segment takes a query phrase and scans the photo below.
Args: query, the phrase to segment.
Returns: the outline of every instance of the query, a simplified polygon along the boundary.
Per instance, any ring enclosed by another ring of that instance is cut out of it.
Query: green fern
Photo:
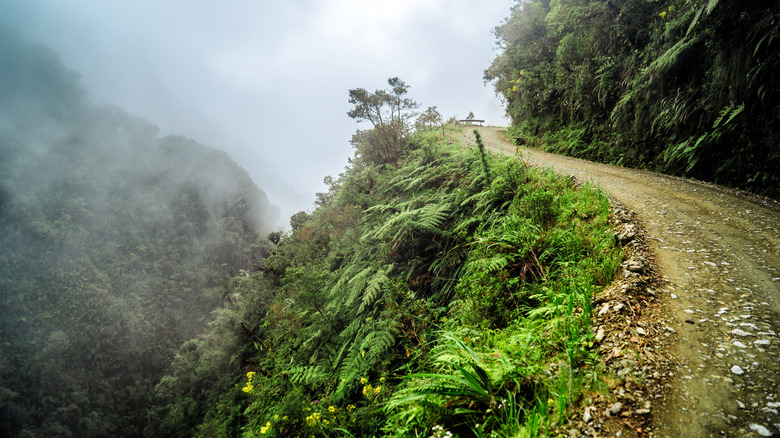
[[[364,338],[359,347],[361,351],[366,351],[366,358],[369,363],[373,363],[383,356],[395,343],[396,333],[394,325],[388,321],[382,321],[376,325],[377,330],[371,332]]]
[[[361,294],[365,290],[369,280],[368,280],[374,271],[373,267],[368,267],[347,281],[346,286],[348,290],[347,293],[348,298],[344,304],[344,307],[349,307]]]
[[[387,274],[393,269],[393,265],[390,265],[383,270],[378,271],[372,278],[365,289],[365,291],[362,296],[361,303],[356,313],[360,315],[367,311],[367,309],[371,308],[380,296],[381,288],[382,284],[389,280]]]
[[[291,381],[298,384],[311,385],[318,383],[327,378],[326,369],[320,365],[314,366],[293,366],[288,369],[288,374]]]
[[[509,264],[511,255],[499,255],[493,257],[474,260],[469,263],[469,269],[481,271],[486,273],[490,273],[498,271],[504,268]]]

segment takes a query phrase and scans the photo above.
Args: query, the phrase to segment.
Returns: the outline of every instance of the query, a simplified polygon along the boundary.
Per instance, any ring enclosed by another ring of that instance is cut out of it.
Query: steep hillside
[[[224,304],[226,279],[258,261],[269,250],[265,238],[277,213],[246,173],[224,153],[181,137],[159,137],[156,126],[114,107],[91,104],[75,73],[65,69],[55,53],[41,46],[26,44],[8,30],[0,28],[0,316],[0,436],[140,436],[147,422],[154,387],[181,343],[201,332],[212,311]]]
[[[319,195],[318,209],[293,217],[293,231],[281,239],[273,255],[264,260],[259,271],[245,273],[231,283],[231,294],[244,300],[217,320],[210,331],[179,354],[176,364],[157,391],[169,399],[161,436],[428,436],[528,433],[533,435],[568,419],[571,407],[603,385],[590,321],[592,296],[610,281],[620,266],[622,252],[609,227],[607,199],[593,188],[575,188],[569,180],[526,167],[520,160],[488,156],[475,148],[462,148],[439,128],[406,134],[399,122],[356,134],[353,140],[358,152],[345,173],[330,181],[330,191]],[[232,368],[233,378],[219,380],[220,392],[204,378]],[[200,426],[187,412],[204,412]],[[379,156],[372,147],[396,152]]]

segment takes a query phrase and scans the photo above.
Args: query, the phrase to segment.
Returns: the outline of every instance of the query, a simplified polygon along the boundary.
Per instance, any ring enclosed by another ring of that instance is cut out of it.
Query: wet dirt
[[[595,184],[628,210],[629,230],[636,223],[638,239],[630,240],[643,263],[648,263],[647,274],[621,290],[632,296],[624,299],[633,313],[600,326],[606,330],[605,343],[611,338],[617,346],[601,349],[615,352],[611,367],[622,377],[610,385],[610,400],[595,400],[585,419],[573,419],[568,432],[572,436],[749,437],[780,436],[780,249],[780,202],[710,184],[560,156],[523,147],[519,148],[505,139],[502,128],[478,127],[485,145],[493,153],[519,155],[527,164],[575,177],[579,182]],[[463,141],[473,144],[473,126],[463,130]],[[643,273],[626,265],[625,277]],[[633,345],[631,360],[624,359],[627,349],[619,345]],[[608,310],[610,296],[599,298]]]

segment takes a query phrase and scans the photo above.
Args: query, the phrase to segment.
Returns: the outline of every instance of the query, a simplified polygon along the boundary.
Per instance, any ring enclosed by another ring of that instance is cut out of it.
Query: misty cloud
[[[92,99],[118,105],[159,125],[163,134],[181,134],[228,152],[281,209],[283,218],[312,206],[315,192],[324,190],[323,177],[340,173],[353,152],[348,140],[357,127],[346,115],[348,88],[380,89],[388,77],[397,76],[412,86],[409,94],[424,107],[435,104],[445,117],[473,112],[493,124],[504,124],[503,109],[490,86],[483,85],[482,73],[495,55],[492,29],[508,16],[513,0],[479,4],[463,0],[453,2],[431,1],[364,2],[355,0],[271,2],[240,1],[220,4],[204,1],[124,1],[108,2],[43,0],[34,2],[2,0],[5,22],[20,29],[25,40],[41,42],[57,51],[67,67],[80,73]]]

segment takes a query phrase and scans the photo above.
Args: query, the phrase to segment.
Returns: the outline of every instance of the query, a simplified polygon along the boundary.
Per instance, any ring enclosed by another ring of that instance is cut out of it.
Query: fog
[[[222,3],[186,0],[151,1],[145,0],[99,2],[82,0],[60,1],[0,0],[1,21],[20,30],[24,40],[41,43],[55,50],[69,69],[77,71],[93,102],[115,104],[158,125],[162,134],[183,135],[225,151],[244,168],[282,212],[278,226],[287,226],[287,217],[298,211],[312,208],[315,192],[325,191],[324,176],[340,174],[353,152],[348,139],[359,125],[347,116],[349,88],[384,89],[388,77],[397,76],[411,86],[409,93],[424,108],[435,105],[446,118],[472,113],[492,124],[505,124],[504,111],[490,84],[483,84],[483,73],[497,53],[492,29],[508,17],[514,1],[414,1],[376,2],[352,0],[271,2],[242,0]]]
[[[0,340],[0,436],[162,436],[144,429],[160,423],[152,418],[155,386],[183,342],[196,336],[213,319],[212,312],[226,306],[227,280],[269,254],[272,248],[265,240],[279,214],[251,180],[247,172],[222,152],[181,136],[159,137],[158,127],[113,105],[96,105],[85,99],[84,88],[49,47],[25,43],[0,23]]]

